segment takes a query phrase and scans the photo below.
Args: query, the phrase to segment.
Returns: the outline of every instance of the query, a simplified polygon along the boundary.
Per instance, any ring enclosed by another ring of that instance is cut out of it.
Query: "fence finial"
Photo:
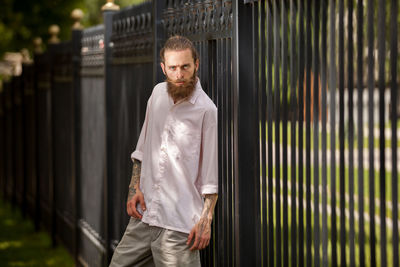
[[[51,36],[49,40],[48,39],[48,43],[53,44],[59,43],[60,41],[57,35],[59,34],[60,30],[59,26],[55,24],[54,24],[49,27],[49,33]]]
[[[38,37],[37,37],[33,39],[34,51],[34,53],[38,54],[42,53],[42,38]]]
[[[31,64],[32,62],[32,60],[29,53],[28,49],[24,48],[23,47],[20,52],[22,56],[22,63],[27,64]]]
[[[74,23],[72,27],[72,29],[77,30],[81,30],[83,27],[80,22],[81,22],[82,18],[83,18],[84,14],[82,10],[77,8],[78,9],[74,9],[71,13],[71,17],[74,21]]]
[[[107,3],[102,7],[102,11],[115,11],[120,9],[120,7],[114,3],[114,0],[107,0]]]

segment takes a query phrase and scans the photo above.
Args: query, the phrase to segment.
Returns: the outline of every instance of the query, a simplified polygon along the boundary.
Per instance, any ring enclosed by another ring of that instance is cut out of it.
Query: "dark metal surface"
[[[36,129],[36,146],[37,144],[36,162],[38,193],[40,208],[39,216],[41,219],[41,224],[50,232],[52,228],[52,208],[54,204],[53,199],[53,168],[52,145],[51,100],[51,65],[49,52],[42,54],[38,54],[34,55],[35,73],[36,109],[37,118]]]
[[[51,46],[52,58],[51,114],[52,124],[53,161],[54,189],[54,195],[53,200],[55,204],[55,231],[56,239],[64,244],[71,253],[73,253],[75,245],[76,218],[74,217],[76,206],[76,190],[75,185],[76,181],[75,164],[75,124],[74,119],[75,103],[73,83],[72,56],[72,43],[69,41]]]
[[[22,78],[23,92],[23,97],[22,97],[24,109],[23,118],[24,130],[23,135],[24,143],[24,178],[26,190],[26,203],[25,207],[27,212],[35,222],[35,229],[39,229],[39,224],[37,200],[37,192],[36,149],[36,103],[34,85],[34,65],[30,63],[28,64],[23,64],[22,68],[23,72]]]
[[[7,184],[6,183],[6,175],[5,171],[6,163],[6,148],[5,137],[6,133],[5,122],[6,111],[5,102],[5,97],[4,84],[2,84],[0,90],[0,192],[1,196],[5,199],[6,195]]]
[[[76,138],[78,138],[77,154],[77,174],[79,203],[77,207],[79,208],[78,215],[78,259],[81,264],[87,264],[91,266],[100,266],[106,261],[105,254],[107,245],[105,240],[106,226],[105,221],[106,217],[104,195],[106,176],[106,131],[105,96],[104,71],[104,26],[100,25],[86,29],[82,33],[81,51],[79,50],[82,64],[80,71],[79,90],[76,94],[77,105],[76,110],[80,114],[77,114],[75,124],[77,129]]]

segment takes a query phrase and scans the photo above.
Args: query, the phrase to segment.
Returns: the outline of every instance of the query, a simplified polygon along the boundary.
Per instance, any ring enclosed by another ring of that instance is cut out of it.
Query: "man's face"
[[[172,50],[166,50],[164,54],[165,63],[161,63],[162,69],[167,78],[173,85],[178,86],[185,86],[185,84],[191,80],[197,70],[199,63],[194,61],[190,48],[185,50],[178,51]]]

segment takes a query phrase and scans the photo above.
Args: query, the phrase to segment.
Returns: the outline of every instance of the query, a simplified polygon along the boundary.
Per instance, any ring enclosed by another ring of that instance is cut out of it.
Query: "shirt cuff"
[[[218,185],[203,185],[200,189],[202,195],[211,194],[217,194],[218,192]]]
[[[135,158],[136,159],[140,161],[142,161],[143,157],[143,153],[141,151],[135,150],[131,155],[132,162]]]

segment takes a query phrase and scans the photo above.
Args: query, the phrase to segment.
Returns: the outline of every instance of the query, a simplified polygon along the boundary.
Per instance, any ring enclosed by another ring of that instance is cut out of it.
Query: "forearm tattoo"
[[[207,219],[211,223],[213,216],[215,206],[217,201],[218,195],[216,194],[207,194],[209,195],[205,195],[205,199],[202,213],[201,218],[203,218]]]
[[[202,213],[199,221],[197,225],[198,230],[200,235],[205,234],[209,234],[211,231],[211,224],[213,217],[214,209],[217,201],[218,195],[216,194],[208,194],[210,195],[205,195],[205,199]]]
[[[131,180],[129,185],[128,200],[129,200],[135,195],[137,190],[139,187],[140,182],[141,166],[141,162],[137,160],[134,160],[133,165],[132,175]]]

